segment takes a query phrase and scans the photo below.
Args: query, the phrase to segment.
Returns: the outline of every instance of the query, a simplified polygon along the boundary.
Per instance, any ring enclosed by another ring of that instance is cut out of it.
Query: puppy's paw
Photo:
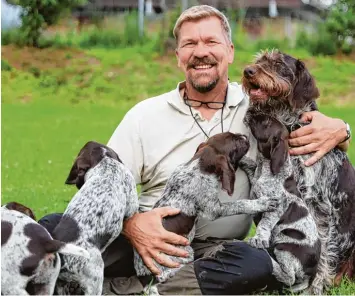
[[[270,244],[269,245],[269,240],[265,238],[258,236],[254,236],[248,240],[248,244],[253,247],[256,248],[264,249],[265,248],[269,248]]]
[[[261,210],[262,212],[266,212],[275,211],[280,205],[280,201],[278,198],[274,197],[263,197],[259,198],[259,199]]]

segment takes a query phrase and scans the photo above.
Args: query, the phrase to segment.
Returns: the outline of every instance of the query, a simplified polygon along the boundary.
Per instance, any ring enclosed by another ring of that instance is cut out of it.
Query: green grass
[[[96,48],[80,53],[69,51],[56,60],[57,53],[43,50],[37,61],[31,61],[32,54],[13,48],[1,56],[8,66],[2,73],[2,175],[2,204],[11,201],[18,201],[33,208],[38,218],[52,212],[62,212],[76,191],[75,187],[64,184],[76,154],[86,141],[93,140],[106,143],[114,130],[128,109],[140,100],[171,90],[184,78],[176,66],[176,60],[174,56],[161,57],[151,51],[151,45],[147,46],[113,50]],[[297,51],[292,53],[304,59],[315,76],[321,91],[320,109],[327,115],[344,119],[355,128],[355,93],[352,86],[355,81],[355,62],[339,61],[329,58],[313,58],[303,51]],[[239,81],[243,67],[253,59],[253,52],[241,52],[237,50],[234,64],[230,68],[230,80]],[[353,294],[355,290],[355,283],[344,282],[340,287],[330,291],[331,294]],[[350,157],[355,164],[355,147],[351,146],[349,152]]]

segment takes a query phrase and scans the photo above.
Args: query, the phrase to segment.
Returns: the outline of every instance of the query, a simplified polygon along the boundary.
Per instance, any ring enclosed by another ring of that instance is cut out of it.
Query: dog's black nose
[[[255,75],[256,71],[255,68],[251,67],[246,67],[248,68],[245,68],[244,72],[244,76],[249,77],[253,77],[251,76]]]

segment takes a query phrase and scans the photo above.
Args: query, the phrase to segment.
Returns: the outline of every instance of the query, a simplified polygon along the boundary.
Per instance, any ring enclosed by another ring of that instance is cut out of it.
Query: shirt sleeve
[[[125,116],[115,130],[108,142],[107,146],[114,150],[122,161],[125,166],[127,166],[133,175],[137,185],[141,183],[141,176],[143,165],[143,150],[141,142],[140,132],[139,127],[139,118],[133,108],[127,112]]]

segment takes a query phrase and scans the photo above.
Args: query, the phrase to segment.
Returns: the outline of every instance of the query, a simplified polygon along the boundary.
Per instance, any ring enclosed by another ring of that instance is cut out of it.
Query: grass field
[[[48,49],[43,50],[21,49],[8,46],[2,48],[2,59],[8,66],[7,71],[2,71],[2,161],[1,165],[2,203],[15,200],[33,208],[38,218],[48,213],[63,211],[77,189],[64,184],[75,155],[86,141],[93,140],[106,143],[114,130],[128,109],[140,100],[168,91],[176,87],[177,82],[183,80],[182,74],[177,70],[174,56],[161,57],[151,51],[148,46],[116,50],[94,49],[88,51]],[[327,115],[344,119],[355,128],[355,92],[353,86],[355,82],[355,61],[324,58],[313,58],[302,52],[294,52],[297,56],[304,59],[316,78],[321,91],[320,109]],[[236,63],[231,67],[230,80],[239,81],[242,67],[252,60],[253,53],[236,51]],[[355,283],[344,282],[339,288],[331,290],[330,294],[355,294]],[[350,157],[355,164],[355,147],[351,146],[349,152]]]

